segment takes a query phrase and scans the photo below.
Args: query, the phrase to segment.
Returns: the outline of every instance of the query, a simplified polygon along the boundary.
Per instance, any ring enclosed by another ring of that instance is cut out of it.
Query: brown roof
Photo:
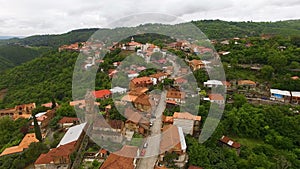
[[[132,146],[124,145],[119,151],[112,153],[108,156],[108,157],[104,162],[100,168],[101,169],[133,169],[135,168],[133,164],[134,159],[137,155],[138,147],[134,146]]]
[[[135,168],[133,164],[134,159],[132,158],[121,156],[119,156],[115,154],[111,153],[101,166],[100,169],[133,169]]]
[[[163,122],[166,123],[173,123],[173,116],[163,116]]]
[[[149,100],[149,96],[145,94],[142,94],[144,95],[139,96],[133,101],[135,104],[139,104],[149,106],[151,106],[151,104]]]
[[[173,118],[181,119],[185,119],[197,121],[201,121],[201,116],[196,116],[191,114],[187,112],[175,112],[173,116]]]
[[[159,78],[167,75],[167,74],[162,72],[158,72],[158,73],[150,75],[150,77],[155,78]]]
[[[62,157],[69,158],[72,153],[75,149],[75,147],[76,141],[74,141],[67,144],[63,145],[62,145],[56,148],[51,149],[48,153],[44,154],[41,154],[37,160],[36,160],[34,164],[48,164],[53,163],[54,159]]]
[[[185,92],[183,92],[175,90],[168,90],[167,92],[167,96],[165,97],[170,98],[178,98],[182,99],[185,98]]]
[[[21,152],[25,149],[28,148],[31,143],[35,142],[39,142],[40,141],[36,139],[35,134],[36,133],[29,133],[25,135],[22,140],[18,146],[14,146],[14,147],[7,148],[2,152],[0,156],[16,153]]]
[[[123,127],[123,121],[121,120],[111,120],[107,123],[112,127],[110,128],[117,129],[122,129]]]
[[[149,89],[145,87],[139,87],[135,88],[129,92],[129,96],[130,95],[138,96],[143,94],[147,92]]]
[[[151,79],[149,78],[151,77],[141,77],[139,78],[135,78],[131,80],[134,84],[152,84],[153,83]]]
[[[209,99],[212,100],[219,100],[224,101],[224,97],[220,94],[209,94]]]
[[[62,117],[64,118],[60,119],[58,123],[62,124],[67,123],[71,123],[79,121],[79,118],[71,117]]]
[[[257,84],[253,81],[249,80],[239,80],[238,83],[238,85],[255,85]]]
[[[131,158],[135,158],[137,155],[138,147],[134,146],[124,145],[121,149],[115,152],[114,153],[114,154],[122,156],[130,157]]]
[[[163,132],[161,137],[160,148],[160,153],[163,153],[173,148],[180,149],[181,149],[180,138],[177,127],[173,125],[165,125],[163,128]]]
[[[194,60],[190,61],[191,64],[195,66],[201,65],[205,65],[204,64],[201,60],[192,59]]]
[[[221,142],[231,147],[236,148],[240,148],[241,145],[238,143],[232,140],[228,137],[224,136],[222,136],[220,140]]]

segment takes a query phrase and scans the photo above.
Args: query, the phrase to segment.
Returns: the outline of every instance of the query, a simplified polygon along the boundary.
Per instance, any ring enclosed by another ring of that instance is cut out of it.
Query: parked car
[[[148,144],[147,141],[143,146],[143,148],[147,148]]]
[[[140,156],[144,156],[146,152],[146,149],[142,149]]]

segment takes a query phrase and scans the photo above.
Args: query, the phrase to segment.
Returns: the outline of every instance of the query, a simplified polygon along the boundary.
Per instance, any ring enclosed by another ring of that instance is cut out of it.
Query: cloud
[[[121,18],[139,13],[151,12],[169,14],[179,17],[186,21],[204,19],[212,19],[235,20],[271,21],[289,19],[299,19],[299,14],[294,11],[299,11],[300,7],[300,0],[254,0],[250,1],[230,0],[179,0],[154,0],[150,1],[130,0],[91,0],[87,1],[81,0],[65,0],[61,1],[37,0],[25,0],[27,1],[12,0],[8,1],[4,0],[0,0],[0,18],[1,24],[0,31],[0,35],[22,35],[43,34],[62,33],[74,29],[92,27],[104,27],[110,23]],[[142,21],[148,21],[145,19]]]

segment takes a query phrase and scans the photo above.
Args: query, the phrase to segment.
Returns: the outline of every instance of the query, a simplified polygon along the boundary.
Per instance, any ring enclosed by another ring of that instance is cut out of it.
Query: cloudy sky
[[[300,19],[300,0],[252,0],[247,2],[242,0],[153,0],[149,1],[137,0],[62,0],[58,1],[54,0],[0,0],[0,36],[12,35],[17,36],[25,36],[37,34],[46,34],[63,33],[74,29],[83,28],[97,27],[101,28],[105,27],[114,21],[127,16],[133,16],[137,13],[161,13],[175,16],[185,21],[207,19],[218,19],[230,21],[273,21],[293,19]]]

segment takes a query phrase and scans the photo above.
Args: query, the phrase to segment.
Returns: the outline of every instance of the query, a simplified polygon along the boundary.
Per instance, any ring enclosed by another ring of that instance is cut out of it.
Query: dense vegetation
[[[247,169],[258,168],[270,169],[277,168],[286,168],[295,169],[300,167],[299,153],[300,139],[298,132],[299,130],[300,116],[295,114],[288,106],[254,106],[244,102],[242,105],[239,101],[239,106],[236,104],[227,104],[227,106],[222,120],[214,134],[205,144],[199,144],[195,138],[187,137],[189,160],[189,164],[199,166],[206,168],[221,168],[226,169],[243,168]],[[225,135],[230,137],[242,145],[239,157],[235,149],[223,148],[217,141],[224,135]],[[201,115],[205,115],[207,112],[200,110]]]
[[[48,50],[48,48],[42,47],[28,47],[17,45],[0,45],[0,72],[13,67],[20,65],[37,57]]]

